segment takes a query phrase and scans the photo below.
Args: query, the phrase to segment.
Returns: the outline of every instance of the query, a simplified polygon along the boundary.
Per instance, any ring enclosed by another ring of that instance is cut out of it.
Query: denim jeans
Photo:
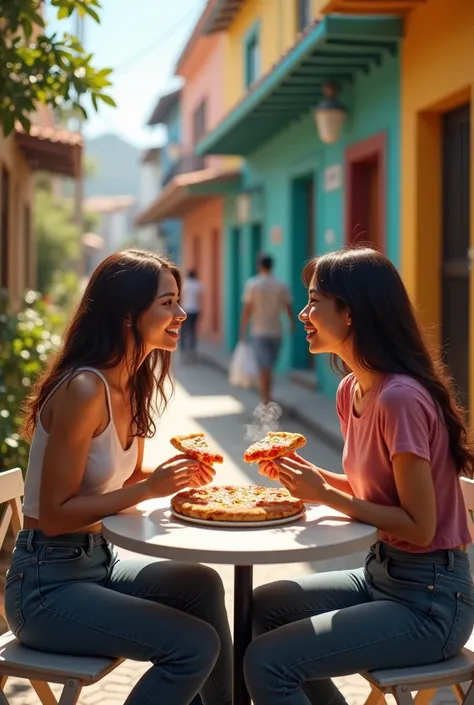
[[[138,661],[150,661],[152,665],[135,686],[126,701],[126,705],[154,705],[158,702],[180,705],[188,705],[199,691],[204,705],[231,705],[232,644],[224,600],[224,590],[219,574],[205,566],[147,559],[120,560],[101,534],[70,534],[49,538],[40,531],[22,530],[18,535],[5,587],[5,607],[8,624],[21,643],[39,650],[77,655],[127,658]]]
[[[276,582],[256,589],[254,595],[255,638],[246,653],[245,672],[247,683],[254,705],[346,705],[343,697],[330,678],[384,668],[415,666],[443,660],[459,652],[470,636],[474,625],[474,589],[467,552],[459,550],[443,550],[420,554],[409,554],[379,542],[372,547],[363,568],[355,570],[331,572]]]

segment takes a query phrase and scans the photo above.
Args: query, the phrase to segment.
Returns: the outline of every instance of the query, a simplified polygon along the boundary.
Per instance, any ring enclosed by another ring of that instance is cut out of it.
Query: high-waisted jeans
[[[102,534],[72,534],[49,537],[39,531],[23,530],[18,535],[5,587],[5,606],[8,625],[21,643],[38,650],[79,655],[126,658],[139,661],[150,661],[152,665],[135,686],[126,701],[126,705],[154,705],[158,702],[173,705],[188,705],[199,691],[204,705],[231,705],[232,644],[224,600],[224,589],[219,574],[205,566],[146,559],[120,560]]]
[[[255,639],[246,652],[245,671],[249,691],[255,705],[345,705],[345,700],[330,678],[384,668],[415,666],[443,660],[459,652],[470,636],[474,625],[474,589],[467,552],[459,550],[443,550],[420,554],[409,554],[379,542],[372,547],[363,569],[331,572],[276,582],[257,588],[254,593]]]

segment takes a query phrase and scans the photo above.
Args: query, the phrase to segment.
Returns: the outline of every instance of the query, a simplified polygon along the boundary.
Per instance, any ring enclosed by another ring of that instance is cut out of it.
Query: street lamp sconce
[[[334,83],[328,81],[323,87],[324,98],[317,106],[314,111],[314,117],[319,136],[322,142],[326,144],[335,144],[338,140],[347,114],[347,110],[343,104],[339,102],[337,98],[338,88]]]

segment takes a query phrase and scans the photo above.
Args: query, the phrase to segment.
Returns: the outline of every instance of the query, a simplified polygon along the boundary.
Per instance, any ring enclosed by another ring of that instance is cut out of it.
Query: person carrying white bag
[[[259,377],[259,370],[253,348],[249,343],[240,340],[235,349],[231,361],[229,371],[229,382],[233,387],[250,388],[257,384]]]

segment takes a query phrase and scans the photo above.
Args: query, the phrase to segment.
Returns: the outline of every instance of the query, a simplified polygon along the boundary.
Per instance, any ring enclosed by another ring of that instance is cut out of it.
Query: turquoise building
[[[330,15],[308,28],[295,46],[254,87],[198,146],[198,154],[230,154],[243,156],[245,160],[242,192],[226,199],[224,260],[226,345],[231,350],[237,340],[241,293],[244,281],[255,272],[255,256],[260,250],[270,253],[275,258],[275,274],[290,286],[297,312],[306,304],[306,293],[301,282],[301,270],[309,258],[354,242],[368,242],[377,245],[398,265],[400,224],[400,66],[398,48],[402,35],[402,22],[395,18],[361,18]],[[333,396],[338,382],[324,356],[310,357],[302,326],[293,337],[286,335],[279,370],[302,369],[311,370],[321,392]],[[333,144],[324,144],[319,137],[314,117],[314,109],[322,96],[322,89],[329,79],[340,87],[338,98],[348,110],[339,139]]]

